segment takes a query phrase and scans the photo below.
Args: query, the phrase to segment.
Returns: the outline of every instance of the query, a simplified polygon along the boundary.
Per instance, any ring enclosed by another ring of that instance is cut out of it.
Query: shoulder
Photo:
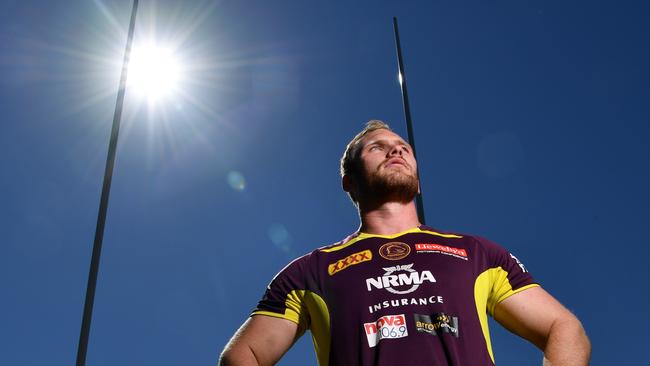
[[[343,239],[339,241],[316,249],[311,253],[328,253],[342,249],[351,245],[359,240],[360,240],[360,232],[356,232],[349,235]]]
[[[321,261],[329,259],[332,252],[336,252],[343,248],[347,247],[357,241],[359,233],[356,232],[337,242],[318,247],[309,252],[297,257],[287,264],[281,272],[300,270],[304,270],[308,268],[312,269],[319,266],[318,265]]]
[[[448,239],[455,239],[454,241],[461,243],[465,245],[483,248],[487,248],[500,247],[499,245],[483,237],[471,234],[442,230],[435,228],[423,225],[419,228],[422,233],[430,235],[436,237]]]
[[[439,242],[449,245],[458,245],[459,248],[463,248],[467,250],[475,256],[477,255],[492,261],[504,256],[508,256],[509,252],[502,246],[493,241],[478,235],[440,230],[426,226],[421,226],[420,228],[422,232],[439,238]]]

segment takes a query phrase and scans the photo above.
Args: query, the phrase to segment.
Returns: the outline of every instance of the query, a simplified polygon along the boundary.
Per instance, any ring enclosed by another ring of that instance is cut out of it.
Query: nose
[[[397,144],[395,145],[393,145],[389,151],[389,156],[393,156],[395,155],[402,156],[403,152],[403,149],[401,145]]]

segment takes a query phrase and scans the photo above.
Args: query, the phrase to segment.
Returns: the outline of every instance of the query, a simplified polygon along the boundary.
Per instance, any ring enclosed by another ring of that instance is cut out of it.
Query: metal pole
[[[128,64],[129,60],[137,10],[138,0],[134,0],[131,16],[121,75],[113,121],[106,164],[95,235],[85,301],[76,362],[76,366],[84,366],[86,362],[86,358],[94,300],[97,279],[107,210],[118,137],[126,85]]]
[[[408,139],[413,151],[414,156],[417,160],[415,141],[410,111],[406,80],[402,55],[399,35],[397,22],[397,18],[393,16],[393,22],[395,39],[397,52],[399,73],[399,79],[402,96],[404,112],[407,127]],[[422,186],[420,183],[420,191],[416,197],[416,204],[419,222],[425,225],[425,216],[421,190]],[[418,178],[419,176],[419,170],[418,172]]]

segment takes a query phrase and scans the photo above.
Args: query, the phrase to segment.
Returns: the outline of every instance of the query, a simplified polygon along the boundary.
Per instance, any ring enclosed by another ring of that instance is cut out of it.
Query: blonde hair
[[[371,120],[366,123],[365,128],[361,131],[348,143],[340,161],[340,171],[341,177],[348,175],[351,176],[356,176],[358,172],[358,163],[357,165],[360,149],[359,142],[363,137],[372,132],[381,129],[385,129],[389,131],[392,131],[388,124],[380,120]]]

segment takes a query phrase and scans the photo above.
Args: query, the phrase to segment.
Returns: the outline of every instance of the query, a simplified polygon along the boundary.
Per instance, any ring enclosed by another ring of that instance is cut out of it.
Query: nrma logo
[[[407,294],[415,291],[422,283],[427,282],[435,283],[436,279],[431,272],[427,270],[419,272],[412,268],[414,264],[409,264],[407,265],[399,265],[391,267],[384,267],[385,272],[383,276],[379,277],[371,278],[366,279],[367,290],[371,291],[374,289],[384,289],[395,294]]]

